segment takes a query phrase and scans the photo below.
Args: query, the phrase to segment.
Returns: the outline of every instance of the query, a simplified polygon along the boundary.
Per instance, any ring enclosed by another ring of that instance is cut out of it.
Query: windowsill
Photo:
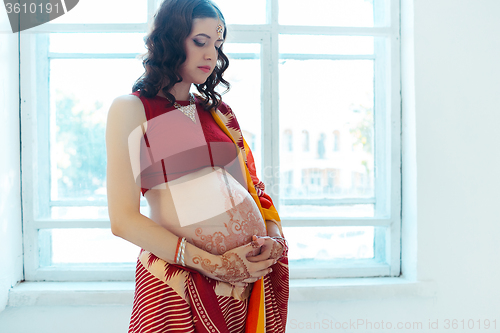
[[[416,281],[403,278],[392,277],[388,278],[347,278],[325,279],[298,279],[290,280],[290,301],[340,301],[363,300],[379,300],[393,298],[432,298],[436,296],[437,290],[435,281]]]
[[[432,298],[436,296],[437,290],[435,281],[412,281],[402,278],[340,278],[336,279],[295,279],[290,281],[290,301],[338,301],[365,300],[414,297],[419,298]],[[8,306],[12,307],[31,306],[62,306],[66,305],[79,306],[104,305],[123,305],[131,306],[133,301],[134,287],[134,282],[22,282],[10,290]]]

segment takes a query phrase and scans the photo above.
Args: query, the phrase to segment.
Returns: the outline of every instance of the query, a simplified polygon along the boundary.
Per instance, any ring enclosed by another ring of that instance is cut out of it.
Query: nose
[[[218,57],[218,52],[214,47],[214,50],[212,51],[207,51],[205,54],[205,60],[210,60],[217,59]]]

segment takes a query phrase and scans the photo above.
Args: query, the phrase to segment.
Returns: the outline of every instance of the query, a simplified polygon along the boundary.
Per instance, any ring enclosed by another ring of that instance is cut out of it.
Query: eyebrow
[[[212,38],[208,35],[203,33],[201,33],[199,34],[193,37],[195,37],[202,36],[207,38],[210,39]],[[224,41],[223,39],[219,39],[216,41]]]

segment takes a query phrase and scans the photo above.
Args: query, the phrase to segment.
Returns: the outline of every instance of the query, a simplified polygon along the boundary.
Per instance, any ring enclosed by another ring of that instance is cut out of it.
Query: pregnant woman
[[[244,138],[234,113],[214,89],[219,84],[230,86],[222,77],[230,62],[221,49],[227,33],[223,14],[210,0],[164,0],[155,15],[153,27],[145,39],[147,52],[143,60],[145,72],[135,83],[131,94],[117,97],[109,109],[106,134],[108,204],[112,233],[142,248],[137,261],[135,293],[129,332],[285,332],[288,297],[288,270],[287,245],[283,235],[279,216],[263,184],[257,177],[252,153]],[[139,212],[141,192],[150,205],[150,216],[146,217]],[[198,94],[189,93],[193,84]]]

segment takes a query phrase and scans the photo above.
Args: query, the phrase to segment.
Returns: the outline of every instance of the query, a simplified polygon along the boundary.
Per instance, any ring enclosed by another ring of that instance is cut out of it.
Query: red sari
[[[163,332],[180,332],[261,333],[265,332],[274,333],[285,332],[287,314],[289,278],[288,259],[286,255],[271,267],[273,272],[246,288],[238,288],[226,283],[214,280],[186,267],[170,264],[147,251],[141,249],[137,263],[134,302],[128,333]],[[211,114],[219,126],[239,148],[241,152],[238,156],[247,178],[248,190],[257,204],[264,220],[270,220],[277,224],[282,235],[281,221],[270,197],[264,192],[265,186],[257,177],[252,152],[243,137],[241,130],[234,114],[230,107],[223,103],[218,110],[210,110]]]

